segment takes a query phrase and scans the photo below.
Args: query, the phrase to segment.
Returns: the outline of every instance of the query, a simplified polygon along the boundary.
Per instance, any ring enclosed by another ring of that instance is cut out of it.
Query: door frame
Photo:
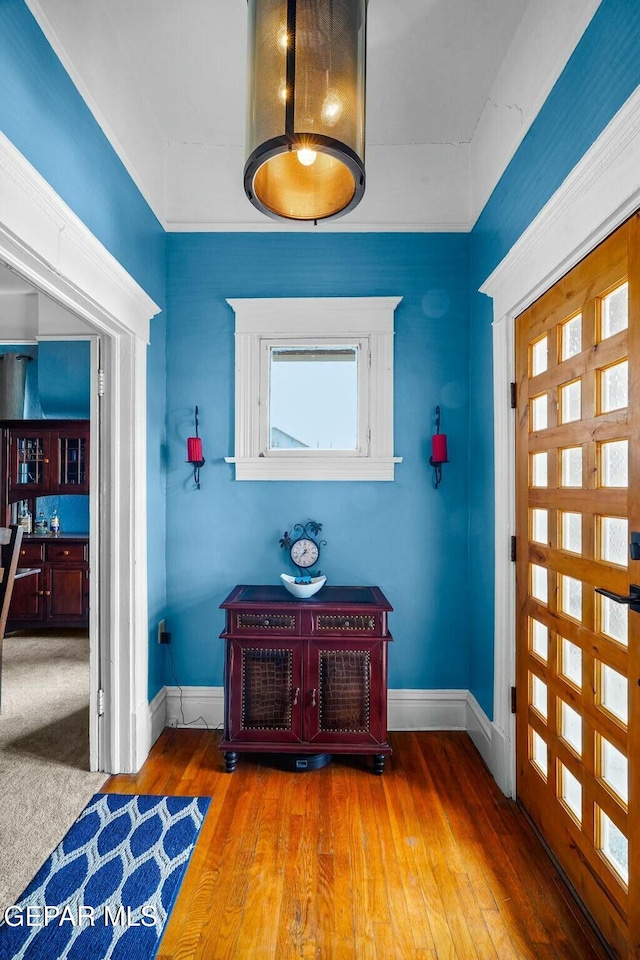
[[[515,532],[515,413],[510,406],[510,385],[515,379],[515,318],[563,276],[640,207],[640,87],[629,98],[479,290],[493,299],[494,470],[495,554],[494,695],[490,767],[496,781],[507,796],[516,797],[516,760],[515,715],[511,713],[511,687],[515,686],[515,566],[511,560],[510,541]]]
[[[0,132],[0,260],[42,292],[90,325],[100,339],[104,392],[101,402],[101,458],[97,518],[100,534],[98,581],[96,592],[104,707],[99,746],[100,769],[113,773],[138,771],[152,746],[148,693],[148,654],[146,428],[147,413],[146,367],[150,320],[161,310],[111,255],[16,148]],[[63,334],[69,331],[59,328],[46,333]]]

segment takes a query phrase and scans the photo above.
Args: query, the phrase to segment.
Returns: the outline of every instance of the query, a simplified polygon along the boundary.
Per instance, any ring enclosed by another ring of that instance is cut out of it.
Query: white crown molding
[[[524,18],[502,63],[470,143],[469,177],[470,181],[471,229],[480,215],[502,175],[508,166],[565,67],[602,0],[582,0],[581,5],[559,4],[554,0],[546,0],[528,6]]]
[[[164,198],[156,196],[140,174],[138,169],[99,106],[54,27],[38,0],[25,0],[26,4],[53,50],[82,98],[143,197],[166,232],[167,227],[163,217],[162,207]],[[166,143],[162,141],[160,147],[162,154],[162,169],[165,170],[164,155],[166,148]]]
[[[309,233],[317,235],[339,233],[468,233],[474,225],[469,221],[454,221],[387,222],[363,223],[350,219],[342,221],[319,222],[316,226],[312,223],[278,223],[265,217],[263,222],[247,221],[238,222],[188,221],[166,220],[166,229],[173,233],[216,233],[220,232],[231,233]]]
[[[522,311],[570,269],[640,205],[640,90],[639,86],[567,177],[564,182],[516,242],[506,256],[479,288],[494,300],[494,315],[497,319],[514,310]]]
[[[93,319],[100,324],[100,312],[106,309],[123,329],[127,329],[148,343],[149,335],[149,320],[161,310],[142,288],[96,238],[46,181],[0,131],[0,221],[6,245],[5,258],[9,266],[19,266],[23,275],[28,264],[29,279],[44,292],[52,293],[43,264],[49,264],[69,285],[69,295],[74,302],[81,290],[85,300],[90,299],[102,306]],[[6,256],[12,246],[15,250],[15,257]]]
[[[640,207],[640,88],[638,87],[542,210],[481,287],[481,292],[493,297],[494,417],[495,591],[493,750],[492,771],[506,795],[515,795],[515,726],[509,703],[509,688],[515,683],[515,577],[509,555],[509,538],[515,532],[514,415],[509,406],[509,384],[514,378],[514,340],[515,318]]]

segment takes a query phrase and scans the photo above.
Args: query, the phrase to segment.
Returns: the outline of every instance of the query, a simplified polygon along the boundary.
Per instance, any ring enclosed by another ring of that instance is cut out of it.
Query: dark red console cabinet
[[[225,725],[220,750],[224,752],[227,772],[233,772],[240,752],[257,752],[300,754],[367,754],[373,757],[374,772],[382,775],[386,756],[392,752],[387,739],[387,648],[392,638],[387,629],[387,615],[393,609],[378,587],[325,586],[317,595],[304,601],[294,598],[281,586],[238,585],[220,606],[226,610],[226,626],[221,636],[226,642],[225,677]]]

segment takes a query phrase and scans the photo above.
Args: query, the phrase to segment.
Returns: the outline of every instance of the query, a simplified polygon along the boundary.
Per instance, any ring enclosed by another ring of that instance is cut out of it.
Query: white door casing
[[[514,346],[515,318],[566,273],[640,207],[640,86],[626,102],[501,262],[480,287],[480,291],[493,298],[495,537],[494,705],[491,770],[506,796],[515,796],[515,719],[511,713],[510,688],[515,685],[515,572],[510,557],[510,538],[515,532],[515,435],[514,412],[510,408],[510,383],[515,379]]]
[[[146,360],[150,320],[160,309],[111,255],[4,135],[0,133],[0,259],[40,290],[83,319],[101,338],[105,391],[102,408],[100,489],[98,493],[100,541],[99,584],[99,630],[102,641],[102,674],[105,697],[104,733],[100,751],[102,769],[109,772],[131,772],[139,770],[152,743],[147,693],[148,663],[146,469]]]

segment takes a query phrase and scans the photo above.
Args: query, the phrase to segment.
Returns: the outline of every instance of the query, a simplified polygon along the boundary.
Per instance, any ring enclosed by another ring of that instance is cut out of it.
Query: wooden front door
[[[516,333],[517,397],[517,794],[613,950],[619,956],[640,958],[640,614],[612,596],[629,597],[640,577],[640,531],[640,224],[637,216],[627,222],[518,318]]]

